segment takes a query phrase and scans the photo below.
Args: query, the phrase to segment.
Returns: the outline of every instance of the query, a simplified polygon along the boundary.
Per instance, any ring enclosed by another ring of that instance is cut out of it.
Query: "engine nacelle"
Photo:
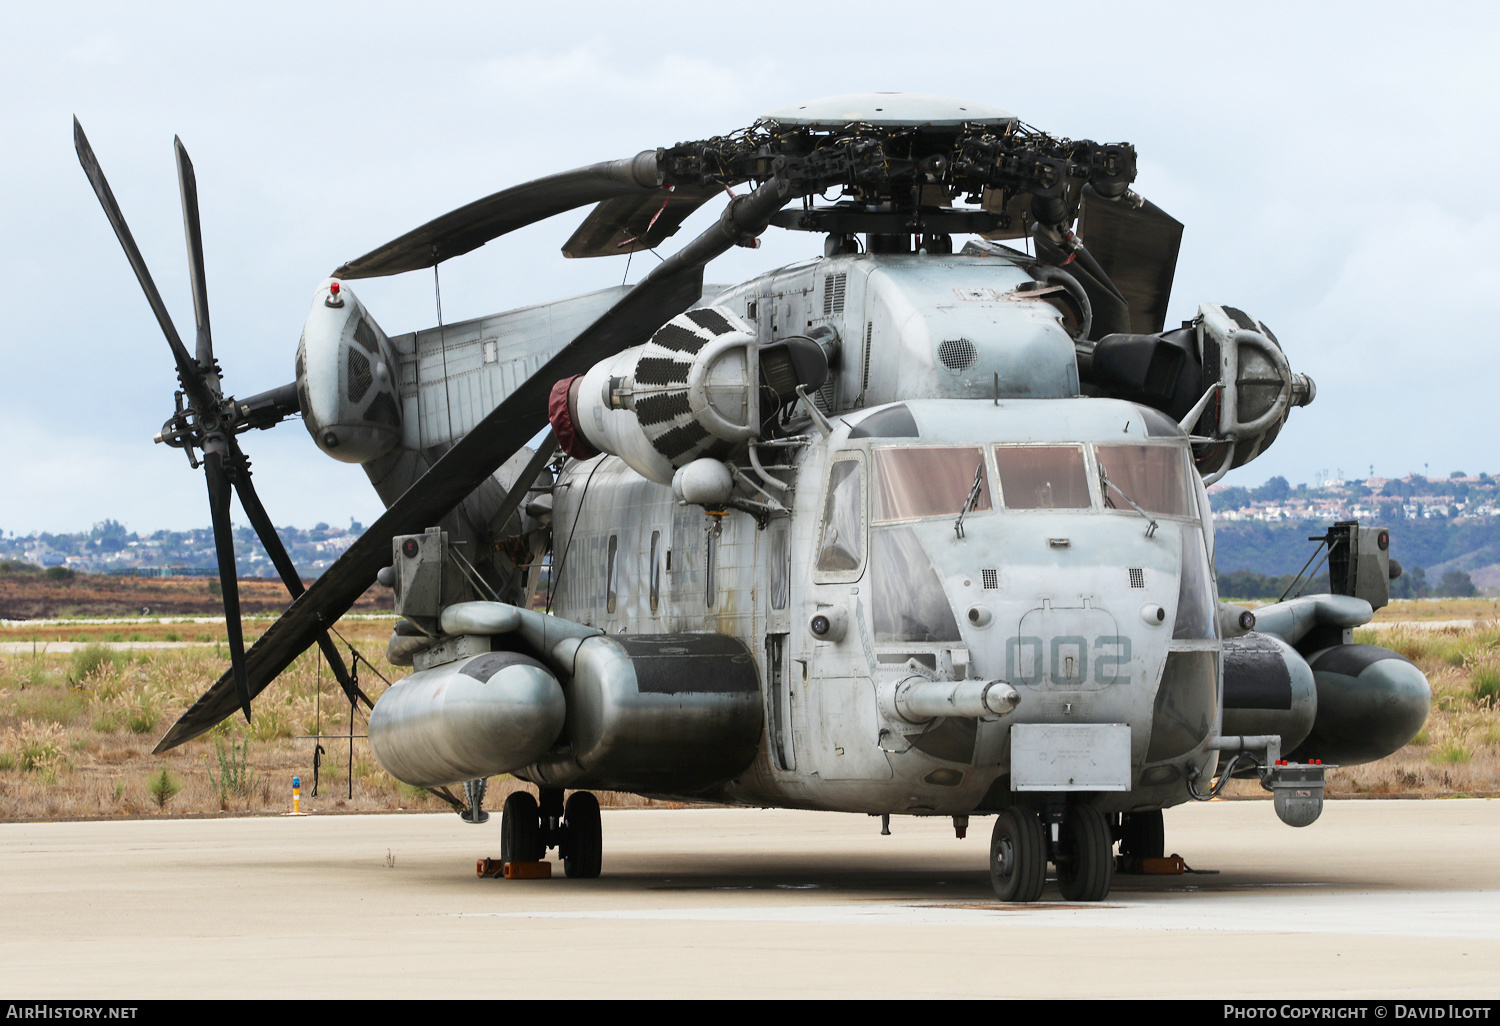
[[[1080,376],[1093,392],[1149,405],[1186,424],[1192,434],[1216,439],[1195,448],[1195,459],[1208,484],[1252,460],[1273,443],[1293,406],[1305,406],[1315,398],[1316,388],[1309,376],[1293,373],[1271,329],[1236,308],[1207,303],[1200,305],[1198,317],[1184,327],[1155,335],[1113,334],[1079,346]]]
[[[699,459],[726,460],[740,453],[748,442],[762,435],[764,421],[785,403],[795,400],[797,386],[815,391],[827,376],[827,358],[820,344],[801,336],[759,344],[752,328],[734,315],[711,307],[681,314],[657,331],[647,343],[624,351],[595,365],[585,374],[556,383],[549,404],[549,417],[564,452],[582,460],[603,452],[618,456],[643,477],[670,486],[677,469]]]
[[[556,677],[537,660],[514,652],[487,652],[417,672],[388,689],[376,703],[369,719],[370,744],[381,765],[395,778],[416,786],[435,787],[510,772],[536,760],[552,746],[563,727],[567,706]]]
[[[397,359],[394,347],[357,298],[338,279],[329,279],[319,288],[306,321],[296,356],[296,382],[304,423],[320,450],[342,462],[365,463],[388,453],[400,442],[402,417],[397,388]]]

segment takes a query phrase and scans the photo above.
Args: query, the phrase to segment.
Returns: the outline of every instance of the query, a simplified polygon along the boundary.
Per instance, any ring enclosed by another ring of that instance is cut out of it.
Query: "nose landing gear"
[[[1109,893],[1114,869],[1113,836],[1107,819],[1093,805],[1077,805],[1066,808],[1047,809],[1045,828],[1035,811],[1022,806],[1013,806],[997,815],[992,834],[990,854],[990,878],[997,897],[1006,902],[1031,902],[1040,897],[1045,881],[1046,867],[1049,860],[1057,866],[1057,883],[1064,898],[1071,901],[1102,901]]]

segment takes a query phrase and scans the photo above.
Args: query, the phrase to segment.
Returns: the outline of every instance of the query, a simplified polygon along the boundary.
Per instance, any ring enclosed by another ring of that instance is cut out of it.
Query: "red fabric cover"
[[[582,431],[573,421],[576,410],[576,388],[584,375],[576,375],[556,382],[550,391],[548,403],[548,416],[560,448],[570,457],[581,460],[589,459],[599,455],[599,451],[591,445]]]

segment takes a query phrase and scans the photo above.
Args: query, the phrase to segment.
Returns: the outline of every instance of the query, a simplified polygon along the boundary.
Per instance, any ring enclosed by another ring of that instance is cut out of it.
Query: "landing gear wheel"
[[[1103,814],[1091,805],[1080,805],[1069,809],[1061,829],[1062,856],[1057,865],[1058,884],[1064,898],[1071,901],[1100,901],[1106,897],[1110,889],[1114,869],[1113,842],[1109,826]]]
[[[502,807],[501,836],[501,862],[541,862],[545,856],[545,847],[542,835],[538,806],[533,796],[527,792],[514,792],[507,797]]]
[[[990,848],[990,876],[995,893],[1003,902],[1032,902],[1040,896],[1045,882],[1047,851],[1044,832],[1035,813],[1023,807],[1013,807],[998,814],[993,830]]]
[[[1122,857],[1137,859],[1162,858],[1165,854],[1163,815],[1161,810],[1123,813],[1119,835],[1120,845],[1119,852]]]
[[[564,823],[564,839],[561,848],[566,876],[570,878],[598,878],[602,867],[602,831],[600,809],[597,799],[591,792],[579,791],[569,795],[565,806]]]

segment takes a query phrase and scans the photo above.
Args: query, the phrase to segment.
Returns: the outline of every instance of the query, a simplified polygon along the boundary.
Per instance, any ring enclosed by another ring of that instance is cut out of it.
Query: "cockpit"
[[[941,403],[911,404],[929,423],[901,438],[871,437],[866,444],[834,453],[830,464],[814,573],[826,582],[862,583],[869,602],[875,645],[961,643],[967,634],[996,622],[1012,638],[1021,619],[1039,607],[1090,608],[1088,620],[1146,616],[1154,598],[1171,639],[1208,641],[1215,638],[1208,512],[1185,434],[1172,425],[1148,423],[1142,408],[1103,399],[1032,403],[1029,411],[1050,414],[1027,419],[1025,431],[1007,431],[1019,418],[991,417],[993,434],[1023,434],[1023,439],[957,445],[932,436],[959,434],[967,425],[941,422]],[[1091,417],[1076,416],[1101,405],[1134,415],[1121,427],[1118,417],[1110,424],[1112,438],[1088,438]],[[1078,441],[1055,440],[1069,430],[1085,437]],[[994,672],[1008,676],[1019,668],[1006,666]],[[1036,421],[1054,420],[1054,432]]]

